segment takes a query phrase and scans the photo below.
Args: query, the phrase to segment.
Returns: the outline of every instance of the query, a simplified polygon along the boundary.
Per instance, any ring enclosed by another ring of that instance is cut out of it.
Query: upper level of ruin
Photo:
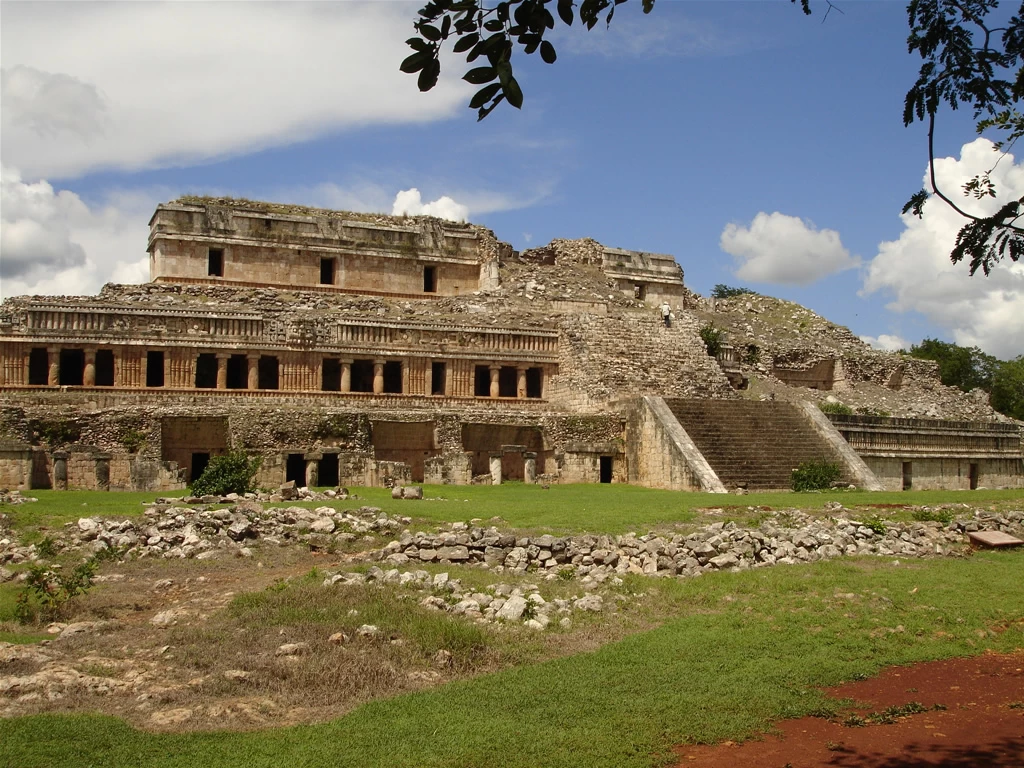
[[[158,206],[149,224],[150,279],[155,283],[225,284],[243,287],[296,288],[328,292],[427,299],[492,291],[500,285],[499,264],[519,256],[487,228],[425,216],[386,216],[226,198],[184,197]],[[589,240],[555,240],[549,247],[525,252],[522,260],[542,264],[572,263],[597,265],[623,295],[651,302],[683,296],[683,272],[672,256],[610,248]]]

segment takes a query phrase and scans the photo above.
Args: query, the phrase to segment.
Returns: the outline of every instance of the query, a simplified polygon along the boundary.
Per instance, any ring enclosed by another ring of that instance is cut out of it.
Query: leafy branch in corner
[[[1024,90],[1024,68],[1020,67],[1024,46],[1024,1],[1003,26],[991,26],[987,17],[999,6],[998,0],[910,0],[907,9],[910,32],[907,49],[923,58],[917,81],[905,97],[904,124],[928,120],[929,190],[917,191],[902,209],[921,218],[925,204],[933,194],[968,221],[960,230],[950,256],[954,264],[967,259],[972,276],[980,268],[986,276],[1003,257],[1017,262],[1024,251],[1024,229],[1017,224],[1024,211],[1024,197],[1009,201],[988,217],[968,212],[940,188],[936,178],[934,145],[937,114],[944,105],[955,111],[961,104],[972,107],[978,133],[993,129],[1005,136],[994,144],[1000,155],[989,170],[974,177],[963,186],[963,195],[979,200],[998,195],[990,174],[1024,131],[1024,117],[1015,108]]]
[[[431,0],[418,11],[419,18],[414,24],[417,35],[405,41],[413,52],[399,65],[402,72],[417,74],[419,90],[428,92],[437,84],[441,69],[440,57],[444,43],[454,38],[453,53],[464,54],[467,64],[476,64],[462,76],[465,81],[481,87],[470,100],[469,107],[478,110],[478,120],[482,120],[504,101],[519,110],[523,102],[523,92],[513,73],[512,56],[517,47],[528,55],[538,52],[545,63],[552,64],[558,59],[555,47],[545,36],[555,28],[558,20],[571,27],[577,16],[587,30],[591,30],[603,20],[606,26],[611,24],[617,7],[629,0],[521,0],[503,0],[494,4],[481,0]],[[648,15],[654,8],[655,0],[640,0],[643,12]],[[810,14],[810,0],[789,0],[800,4],[805,14]]]

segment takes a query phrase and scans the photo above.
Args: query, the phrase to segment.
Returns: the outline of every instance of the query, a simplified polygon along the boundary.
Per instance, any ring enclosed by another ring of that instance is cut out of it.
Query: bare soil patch
[[[781,722],[777,726],[779,733],[758,741],[678,747],[679,765],[689,768],[816,768],[820,767],[875,768],[1016,768],[1024,765],[1024,651],[1006,655],[989,653],[974,658],[948,660],[887,669],[877,677],[828,689],[829,696],[854,703],[832,720],[810,717]]]

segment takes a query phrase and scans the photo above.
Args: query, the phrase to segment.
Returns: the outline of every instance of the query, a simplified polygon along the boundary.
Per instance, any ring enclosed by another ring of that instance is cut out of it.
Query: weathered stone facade
[[[785,399],[812,400],[832,391],[846,398],[872,388],[899,395],[911,392],[937,416],[953,417],[946,403],[970,403],[969,418],[996,418],[986,404],[946,391],[930,364],[873,352],[847,332],[798,307],[762,297],[714,304],[687,291],[680,266],[669,256],[610,248],[591,240],[559,240],[519,255],[485,228],[424,217],[394,217],[222,199],[184,198],[156,208],[149,243],[152,282],[139,286],[109,285],[92,297],[15,297],[0,304],[0,487],[178,488],[199,474],[210,457],[238,447],[264,456],[259,483],[342,485],[420,482],[637,482],[665,487],[723,489],[683,447],[688,439],[670,411],[643,405],[642,397],[736,400],[738,383],[759,378],[780,387]],[[708,355],[698,332],[709,319],[726,328],[732,341],[729,365]],[[998,484],[1020,484],[1010,454]],[[664,324],[658,304],[672,307],[672,323]]]

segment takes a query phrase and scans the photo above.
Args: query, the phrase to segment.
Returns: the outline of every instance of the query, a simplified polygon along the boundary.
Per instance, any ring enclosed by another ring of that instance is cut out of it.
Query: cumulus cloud
[[[759,282],[793,285],[808,285],[831,274],[858,266],[861,260],[852,256],[842,243],[838,232],[830,229],[816,229],[812,223],[777,212],[769,214],[760,211],[748,227],[730,222],[720,236],[720,249],[734,256],[740,264],[734,273],[741,279]]]
[[[373,124],[430,121],[450,116],[463,107],[469,86],[458,80],[457,68],[449,68],[431,94],[419,95],[414,78],[399,72],[397,65],[408,53],[402,39],[408,36],[416,7],[400,3],[289,3],[5,3],[0,39],[0,64],[3,70],[2,154],[5,164],[17,166],[29,178],[71,177],[101,168],[139,169],[179,164],[285,144],[342,129]]]
[[[939,200],[933,199],[926,205],[921,219],[908,214],[901,216],[905,228],[898,239],[881,243],[877,254],[869,264],[864,283],[864,293],[880,291],[894,296],[887,308],[899,312],[917,311],[947,332],[957,344],[978,347],[1002,359],[1009,359],[1024,353],[1024,264],[1005,261],[997,266],[988,278],[980,274],[970,278],[966,264],[952,265],[948,255],[965,220]],[[976,174],[991,168],[997,157],[990,141],[980,138],[963,146],[959,158],[949,157],[936,159],[936,173],[939,186],[949,194],[958,194],[961,186]],[[1016,163],[1011,154],[1002,159],[992,175],[999,197],[977,201],[960,198],[961,205],[976,213],[992,213],[1006,200],[1024,195],[1024,164]]]
[[[468,221],[470,208],[457,202],[450,197],[443,196],[431,202],[423,203],[420,192],[417,187],[397,192],[392,208],[392,215],[428,215],[459,222]]]
[[[608,58],[629,58],[663,56],[680,57],[693,57],[728,54],[750,45],[731,32],[711,23],[685,16],[679,9],[668,3],[664,9],[659,8],[658,23],[652,23],[652,19],[639,13],[639,9],[626,6],[617,10],[612,25],[599,24],[589,31],[582,25],[575,25],[570,29],[557,29],[554,36],[556,46],[575,54],[598,55]]]
[[[75,294],[94,293],[106,282],[142,282],[148,279],[148,257],[146,250],[149,218],[161,194],[116,192],[108,194],[101,203],[91,206],[71,191],[54,189],[47,181],[25,182],[17,170],[3,167],[0,191],[0,255],[0,297],[24,294]]]
[[[875,349],[892,352],[910,349],[911,343],[897,335],[881,334],[877,337],[869,336],[859,336],[860,340],[868,344]]]

